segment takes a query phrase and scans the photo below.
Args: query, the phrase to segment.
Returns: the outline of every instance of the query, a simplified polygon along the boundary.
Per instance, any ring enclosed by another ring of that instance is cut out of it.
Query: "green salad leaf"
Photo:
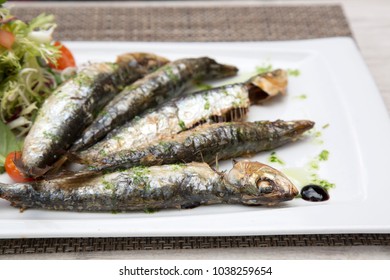
[[[20,143],[16,138],[15,136],[8,127],[7,125],[0,121],[0,173],[4,173],[4,168],[5,160],[7,156],[10,152],[21,150]]]
[[[10,127],[13,132],[19,136],[25,135],[28,131],[38,110],[47,96],[58,86],[58,77],[61,73],[54,73],[48,64],[53,63],[55,64],[61,53],[58,47],[53,45],[52,33],[57,26],[54,21],[54,16],[42,14],[26,23],[12,15],[9,9],[0,5],[0,32],[7,35],[8,40],[0,46],[0,119]]]

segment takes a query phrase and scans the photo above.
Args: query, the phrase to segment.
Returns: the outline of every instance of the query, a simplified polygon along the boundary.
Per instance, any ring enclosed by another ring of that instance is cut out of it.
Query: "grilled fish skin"
[[[189,58],[177,60],[170,63],[130,85],[126,87],[112,100],[106,105],[98,116],[88,128],[84,131],[82,136],[73,145],[71,150],[75,151],[87,148],[98,141],[114,128],[119,126],[130,120],[147,109],[155,106],[172,97],[179,95],[189,86],[190,82],[196,80],[224,78],[232,76],[236,74],[238,69],[233,66],[220,64],[208,57],[202,57],[198,58]]]
[[[10,201],[11,205],[22,209],[35,208],[54,210],[79,211],[128,211],[150,209],[181,208],[192,208],[200,205],[219,204],[271,205],[285,201],[292,200],[298,193],[296,187],[280,172],[266,165],[256,162],[241,161],[235,164],[233,168],[227,174],[216,172],[204,163],[192,163],[180,165],[170,165],[147,167],[136,167],[131,169],[105,174],[99,173],[87,176],[83,175],[45,181],[39,181],[28,183],[21,183],[10,185],[0,184],[0,198]]]
[[[75,77],[66,82],[58,88],[47,98],[39,112],[35,122],[25,140],[22,156],[21,166],[27,175],[32,176],[39,176],[46,172],[49,167],[60,158],[74,141],[79,137],[85,126],[92,122],[94,115],[118,92],[120,88],[134,81],[146,73],[154,70],[155,68],[168,62],[166,59],[152,54],[140,53],[133,53],[118,57],[117,63],[98,63],[86,65],[79,70]]]
[[[287,73],[283,70],[275,70],[275,71],[255,76],[246,82],[228,85],[179,97],[162,104],[154,111],[145,113],[141,117],[136,118],[108,134],[106,138],[92,146],[88,149],[80,152],[78,156],[89,162],[96,160],[98,161],[108,155],[125,150],[136,150],[142,147],[149,146],[165,137],[171,136],[205,122],[239,121],[243,119],[251,103],[259,103],[272,97],[285,93],[287,85]]]
[[[288,121],[277,120],[273,122],[269,121],[221,123],[203,124],[190,130],[175,135],[170,138],[164,139],[154,145],[136,150],[125,150],[105,157],[101,159],[93,159],[88,161],[78,160],[79,163],[89,165],[89,170],[103,170],[119,168],[128,168],[136,166],[148,166],[170,164],[188,162],[205,162],[209,164],[214,163],[216,159],[221,160],[227,159],[274,149],[285,144],[298,140],[303,133],[314,126],[314,122],[308,120]]]

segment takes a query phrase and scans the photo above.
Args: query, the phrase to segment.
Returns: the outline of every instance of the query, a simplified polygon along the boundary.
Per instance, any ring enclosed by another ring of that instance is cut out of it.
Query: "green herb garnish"
[[[164,67],[166,68],[164,69],[166,73],[171,81],[177,82],[180,79],[175,74],[172,68],[172,66],[168,65]]]
[[[209,110],[210,108],[210,102],[207,96],[204,97],[205,103],[204,108],[205,110]]]
[[[196,82],[195,85],[199,90],[209,90],[213,88],[211,85],[201,82]]]
[[[104,189],[109,190],[113,190],[114,188],[114,184],[108,181],[104,180],[102,183],[104,187]]]
[[[185,121],[179,120],[179,125],[181,129],[185,130],[186,128],[186,126],[184,122]]]
[[[257,66],[256,69],[256,73],[258,74],[262,74],[272,71],[273,67],[271,64],[267,64],[263,63],[261,66]]]
[[[300,74],[300,70],[296,69],[287,69],[287,72],[289,76],[291,76],[298,77]]]
[[[279,158],[276,154],[276,152],[271,152],[271,153],[268,159],[270,163],[271,162],[274,163],[278,163],[282,165],[286,164],[284,162],[284,161]]]
[[[335,187],[335,184],[328,181],[324,179],[320,178],[319,178],[317,174],[311,174],[312,180],[313,183],[318,185],[321,186],[327,190],[331,189]]]
[[[307,95],[306,94],[302,94],[298,96],[294,96],[298,99],[304,100],[307,99]]]
[[[324,150],[319,154],[318,159],[321,161],[327,161],[329,157],[329,152],[328,150]]]

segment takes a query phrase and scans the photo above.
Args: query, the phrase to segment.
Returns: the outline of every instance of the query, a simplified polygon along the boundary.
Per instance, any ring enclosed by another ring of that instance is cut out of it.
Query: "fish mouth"
[[[290,126],[290,128],[285,132],[283,136],[291,138],[296,139],[302,136],[304,132],[305,132],[311,129],[315,126],[315,122],[308,120],[298,120],[286,122],[285,121],[277,120],[275,124],[283,129],[283,127]]]
[[[294,121],[294,127],[291,132],[290,134],[291,136],[295,135],[299,135],[308,130],[314,127],[315,123],[315,122],[308,120],[296,120],[298,121]]]
[[[222,64],[221,64],[210,58],[206,58],[210,61],[208,68],[208,76],[211,78],[221,78],[235,76],[239,70],[238,68],[232,65]]]
[[[238,68],[232,65],[229,65],[221,64],[218,70],[222,74],[219,74],[223,77],[228,77],[236,75],[238,71]]]

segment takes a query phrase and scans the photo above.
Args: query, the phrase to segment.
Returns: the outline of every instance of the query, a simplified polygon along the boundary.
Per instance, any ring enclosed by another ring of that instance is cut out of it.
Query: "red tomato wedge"
[[[53,44],[56,46],[60,46],[60,49],[61,55],[58,59],[57,61],[57,65],[52,64],[54,63],[49,63],[49,65],[52,69],[63,70],[69,67],[75,67],[76,65],[74,57],[70,50],[64,45],[60,42],[58,42],[58,41]]]
[[[13,44],[15,40],[15,38],[14,34],[8,31],[2,30],[0,30],[0,45],[8,49],[11,49]]]
[[[33,181],[33,179],[28,177],[25,177],[19,170],[16,166],[14,162],[19,159],[21,158],[21,153],[20,151],[16,151],[8,154],[5,161],[5,169],[8,175],[16,182],[26,182]]]

